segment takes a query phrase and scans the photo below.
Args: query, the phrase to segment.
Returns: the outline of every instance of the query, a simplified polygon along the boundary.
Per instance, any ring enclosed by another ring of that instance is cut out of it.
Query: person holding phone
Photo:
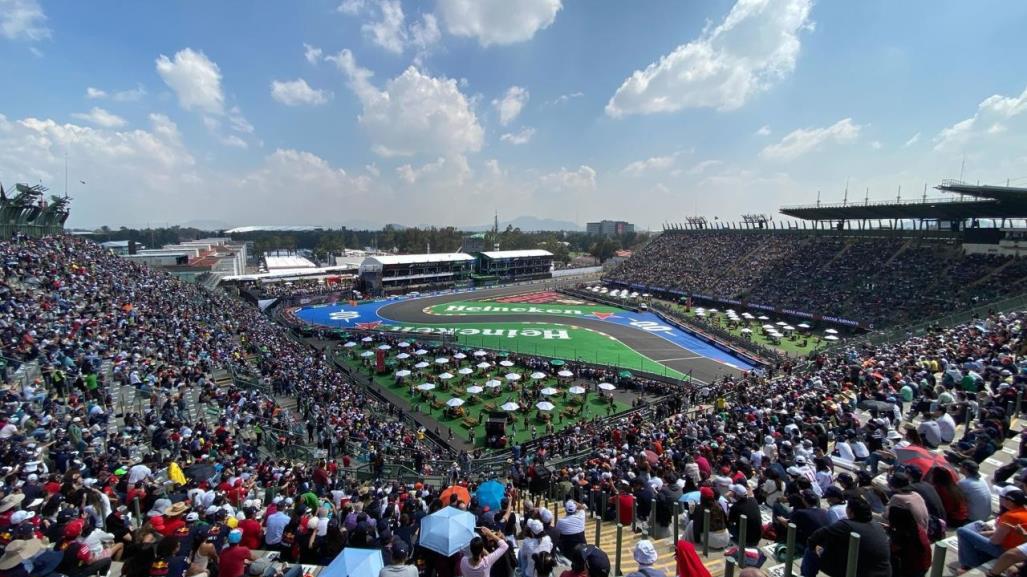
[[[481,536],[475,536],[470,542],[470,556],[464,556],[460,562],[461,576],[466,577],[487,577],[490,573],[491,568],[507,551],[509,546],[501,533],[493,531],[485,527],[478,527],[477,529]],[[496,544],[496,549],[485,555],[486,539]]]

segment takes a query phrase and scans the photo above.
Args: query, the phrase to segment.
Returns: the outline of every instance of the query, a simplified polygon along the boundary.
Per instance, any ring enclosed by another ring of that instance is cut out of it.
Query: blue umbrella
[[[456,508],[447,506],[439,511],[422,519],[419,540],[420,545],[448,557],[456,553],[468,545],[474,536],[474,531],[476,524],[476,519],[473,514]]]
[[[479,486],[475,493],[475,495],[482,506],[487,505],[493,511],[498,511],[505,493],[505,485],[496,480],[489,480]]]
[[[325,577],[378,577],[379,573],[384,566],[383,558],[380,550],[347,547],[320,573]]]
[[[692,492],[685,493],[679,498],[679,502],[686,503],[700,503],[700,491],[690,491]]]

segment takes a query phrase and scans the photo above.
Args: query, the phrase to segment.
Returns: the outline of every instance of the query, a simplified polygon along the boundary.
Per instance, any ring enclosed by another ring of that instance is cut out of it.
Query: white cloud
[[[575,170],[568,170],[562,167],[559,171],[545,175],[540,178],[540,182],[543,186],[557,191],[574,192],[590,191],[595,190],[597,185],[596,180],[597,174],[595,170],[587,165],[581,165]]]
[[[914,145],[919,141],[921,134],[920,132],[917,132],[904,143],[903,148],[908,148]]]
[[[219,67],[201,51],[195,51],[190,48],[185,48],[175,54],[173,60],[162,54],[156,61],[156,70],[163,80],[176,94],[180,105],[185,110],[197,109],[208,113],[221,114],[224,108],[224,96],[221,85],[221,73]]]
[[[374,151],[381,156],[408,156],[420,154],[449,157],[480,150],[483,142],[484,132],[466,96],[461,93],[455,80],[427,75],[412,66],[396,77],[386,82],[381,91],[370,82],[372,72],[358,66],[349,50],[344,50],[330,58],[349,79],[349,85],[360,101],[363,109],[358,119],[370,137]]]
[[[86,92],[86,98],[91,99],[109,99],[116,102],[132,102],[140,100],[146,94],[146,90],[140,85],[133,89],[118,91],[111,93],[105,90],[94,87],[87,87]]]
[[[570,100],[585,96],[583,92],[578,91],[573,93],[563,94],[548,103],[553,105],[560,104],[567,102]]]
[[[809,17],[813,0],[738,0],[719,26],[705,29],[699,38],[677,48],[643,70],[637,70],[623,82],[606,106],[606,113],[614,118],[630,114],[645,114],[676,111],[685,108],[713,108],[724,111],[740,108],[752,97],[768,89],[794,70],[801,47],[799,32],[813,27]]]
[[[972,139],[980,138],[985,135],[996,135],[1006,131],[1006,122],[1024,113],[1027,109],[1027,87],[1019,96],[1009,97],[996,94],[989,97],[982,101],[973,117],[964,120],[942,130],[935,138],[935,150],[941,150],[950,147],[954,148],[964,146]]]
[[[700,175],[706,172],[710,169],[724,165],[724,162],[719,160],[704,160],[691,167],[688,171],[688,175]]]
[[[313,64],[317,64],[321,60],[323,53],[322,49],[317,47],[312,46],[308,44],[304,43],[304,56],[308,63]]]
[[[622,171],[623,174],[633,175],[637,176],[650,171],[665,170],[673,166],[676,160],[676,155],[667,155],[665,156],[658,156],[632,162],[625,167]]]
[[[766,158],[786,161],[795,159],[816,149],[826,142],[844,143],[852,141],[858,138],[862,126],[853,123],[851,118],[845,118],[828,127],[820,128],[798,129],[786,135],[780,142],[767,146],[761,151],[760,156]]]
[[[871,148],[875,150],[880,150],[883,146],[881,142],[876,140],[870,143]]]
[[[12,40],[38,41],[51,37],[51,31],[46,25],[46,16],[37,0],[0,0],[0,36]]]
[[[515,145],[520,145],[528,143],[534,135],[535,129],[530,127],[526,127],[519,131],[514,133],[505,133],[501,135],[500,140]]]
[[[363,11],[366,7],[366,0],[345,0],[338,6],[337,10],[342,13],[349,15],[356,15]]]
[[[278,81],[276,80],[271,83],[271,96],[277,101],[288,106],[311,105],[320,105],[326,103],[330,97],[330,93],[325,90],[311,88],[304,79],[300,78],[293,81]]]
[[[442,38],[435,15],[429,13],[423,14],[420,19],[408,24],[400,0],[347,0],[338,7],[338,11],[351,16],[370,14],[373,18],[362,25],[361,29],[365,36],[378,46],[395,54],[400,54],[410,47],[423,53]]]
[[[771,134],[771,130],[768,125],[764,125],[758,129],[755,133],[755,135],[760,136],[768,136]]]
[[[127,123],[124,119],[99,107],[94,107],[87,113],[72,113],[72,117],[103,128],[118,128],[123,126]]]
[[[562,8],[562,0],[439,0],[438,7],[449,33],[456,36],[476,38],[482,46],[511,44],[530,40],[537,31],[547,28],[554,22],[557,14]]]
[[[530,98],[529,92],[522,87],[516,86],[511,86],[504,95],[502,99],[493,99],[492,104],[499,113],[499,121],[502,126],[506,126],[516,119]]]
[[[456,155],[449,158],[442,157],[418,167],[407,164],[397,167],[396,172],[400,179],[407,184],[424,183],[425,180],[431,180],[436,185],[444,182],[454,186],[462,186],[471,173],[466,157],[462,155]]]

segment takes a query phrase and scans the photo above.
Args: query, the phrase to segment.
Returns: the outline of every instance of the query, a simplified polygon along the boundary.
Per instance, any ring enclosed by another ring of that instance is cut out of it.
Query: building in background
[[[477,253],[476,274],[475,278],[476,284],[483,282],[511,282],[547,278],[551,278],[553,269],[553,254],[549,251],[537,249],[529,250],[485,251]]]
[[[494,247],[486,247],[486,234],[482,232],[463,237],[461,252],[470,254],[483,252]]]
[[[386,255],[369,256],[361,263],[359,271],[362,291],[369,295],[397,294],[414,290],[441,290],[451,288],[460,288],[469,286],[475,257],[462,253],[441,253],[435,254]]]
[[[586,231],[588,235],[603,236],[618,236],[634,232],[635,228],[633,224],[623,221],[603,220],[599,222],[591,222],[586,224]]]
[[[124,254],[123,258],[162,269],[184,280],[209,280],[216,283],[221,277],[244,274],[247,257],[247,245],[243,242],[238,242],[226,237],[219,237],[186,241],[176,244],[166,245],[160,249],[149,249],[134,251]]]

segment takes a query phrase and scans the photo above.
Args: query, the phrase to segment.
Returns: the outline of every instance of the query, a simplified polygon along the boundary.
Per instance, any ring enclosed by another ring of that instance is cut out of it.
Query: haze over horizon
[[[839,201],[848,180],[850,200],[863,199],[915,198],[944,178],[1027,186],[1027,77],[1020,58],[1027,4],[907,2],[815,3],[809,0],[657,1],[644,4],[574,0],[317,0],[296,6],[280,3],[251,10],[247,3],[130,4],[0,0],[0,73],[7,82],[0,108],[0,180],[9,190],[16,182],[41,183],[62,194],[67,157],[72,204],[70,227],[221,221],[231,225],[337,225],[348,221],[475,226],[522,215],[578,223],[604,218],[629,220],[644,228],[696,214],[734,219],[744,212],[773,213],[783,204]]]

